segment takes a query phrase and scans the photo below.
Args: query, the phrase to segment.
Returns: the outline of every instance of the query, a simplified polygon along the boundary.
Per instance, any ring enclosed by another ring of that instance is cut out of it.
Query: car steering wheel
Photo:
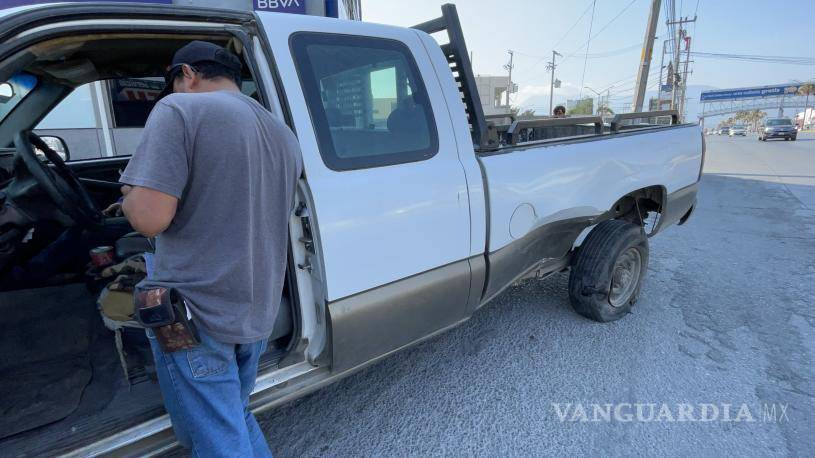
[[[75,173],[65,163],[60,156],[37,135],[30,131],[20,131],[13,137],[17,156],[24,164],[38,184],[50,198],[59,209],[78,225],[84,227],[91,227],[100,225],[103,220],[103,215],[97,208],[92,198],[81,184]],[[40,149],[53,166],[52,168],[36,156],[35,148]]]

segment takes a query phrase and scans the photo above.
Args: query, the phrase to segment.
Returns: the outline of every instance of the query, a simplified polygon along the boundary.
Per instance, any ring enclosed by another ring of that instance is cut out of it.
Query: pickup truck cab
[[[290,216],[290,247],[283,305],[250,403],[256,412],[294,399],[463,322],[503,290],[521,279],[570,270],[569,295],[576,312],[600,322],[622,318],[636,301],[648,264],[648,238],[688,219],[694,208],[704,155],[704,140],[698,125],[678,123],[675,112],[620,114],[607,126],[597,117],[489,122],[483,114],[455,6],[445,5],[440,18],[409,28],[292,15],[129,4],[77,4],[20,9],[0,19],[0,96],[0,158],[2,193],[0,248],[0,365],[3,413],[0,448],[12,455],[152,454],[175,445],[169,418],[164,412],[143,330],[133,325],[126,282],[88,267],[87,247],[110,244],[123,273],[138,271],[139,254],[152,248],[150,241],[134,233],[125,220],[99,212],[118,198],[118,172],[127,164],[128,155],[89,158],[67,139],[37,125],[83,84],[98,84],[90,94],[95,99],[118,98],[117,88],[142,87],[116,110],[132,121],[118,136],[138,134],[152,103],[151,92],[175,50],[191,40],[208,40],[232,48],[244,63],[244,91],[286,122],[300,139],[305,172],[298,183],[296,209]],[[102,143],[111,141],[109,128],[97,132]]]

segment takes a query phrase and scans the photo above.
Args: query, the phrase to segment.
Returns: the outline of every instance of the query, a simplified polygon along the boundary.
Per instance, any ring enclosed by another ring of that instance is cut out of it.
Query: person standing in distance
[[[240,92],[242,66],[238,57],[214,43],[194,41],[177,50],[165,76],[167,87],[149,116],[140,143],[120,179],[125,197],[121,208],[135,230],[156,240],[152,270],[139,287],[172,287],[186,300],[188,314],[198,330],[200,344],[192,349],[163,353],[151,328],[147,331],[165,404],[178,440],[196,456],[272,456],[258,423],[248,408],[249,396],[254,387],[259,360],[272,331],[280,304],[287,260],[288,220],[293,207],[295,186],[303,168],[298,142],[291,130],[256,101]]]

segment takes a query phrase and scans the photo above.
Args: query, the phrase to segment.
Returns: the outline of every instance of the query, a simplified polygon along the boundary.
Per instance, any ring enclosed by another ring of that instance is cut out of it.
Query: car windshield
[[[792,124],[790,119],[771,119],[766,122],[767,127],[768,126],[787,126]]]
[[[8,115],[36,86],[38,81],[37,77],[27,73],[18,73],[9,78],[7,82],[0,83],[0,122],[2,122]]]

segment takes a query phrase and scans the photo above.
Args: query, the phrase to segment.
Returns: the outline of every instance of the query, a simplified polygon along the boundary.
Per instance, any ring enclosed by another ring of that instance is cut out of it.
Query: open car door
[[[119,4],[68,4],[31,7],[0,16],[0,81],[6,81],[15,73],[36,67],[40,85],[0,119],[0,153],[13,153],[14,134],[34,128],[46,114],[75,88],[88,82],[106,80],[123,75],[160,75],[172,54],[173,46],[166,46],[161,50],[135,46],[117,46],[122,53],[132,52],[150,59],[151,68],[138,67],[145,62],[125,62],[121,54],[109,53],[131,67],[104,68],[109,61],[100,60],[101,65],[83,65],[81,60],[88,58],[78,44],[88,36],[125,40],[139,40],[146,36],[176,43],[199,39],[229,42],[239,47],[261,103],[284,119],[268,70],[257,67],[262,59],[253,59],[253,14],[234,11],[151,5]],[[93,456],[109,453],[139,456],[168,447],[175,441],[169,419],[164,413],[156,386],[152,397],[133,397],[144,393],[145,384],[119,396],[118,386],[106,387],[108,400],[97,398],[99,391],[84,390],[80,385],[78,402],[89,399],[93,406],[72,407],[49,423],[21,430],[7,437],[0,436],[0,449],[10,455],[62,455]],[[298,360],[283,368],[275,363],[259,376],[252,408],[278,386],[318,368]],[[99,157],[68,163],[78,175],[113,183],[118,178],[114,173],[126,164],[127,157]],[[96,296],[86,291],[84,283],[74,283],[63,289],[61,284],[49,293],[70,305],[78,303],[63,291],[70,289],[85,301],[83,310],[90,311],[88,322],[102,327],[95,305]],[[83,332],[89,327],[71,326],[55,321],[47,339],[32,337],[28,340],[53,345],[53,340],[76,329]],[[48,64],[65,62],[66,49],[73,50],[73,73]],[[8,338],[0,348],[4,357],[14,353],[16,343]],[[22,294],[41,299],[45,288],[32,289]],[[22,303],[18,296],[4,296],[10,307]],[[292,303],[293,323],[298,323],[296,299]],[[290,332],[291,341],[297,341],[299,330]],[[108,332],[109,345],[106,349],[113,351],[113,338]],[[111,367],[107,372],[119,371],[118,360]],[[2,411],[22,413],[21,409],[11,408]],[[54,395],[67,398],[64,390]],[[46,360],[43,369],[53,369]],[[93,378],[98,386],[101,375]],[[283,388],[274,392],[286,394]],[[105,56],[97,50],[95,56]],[[17,337],[25,334],[16,330]]]

